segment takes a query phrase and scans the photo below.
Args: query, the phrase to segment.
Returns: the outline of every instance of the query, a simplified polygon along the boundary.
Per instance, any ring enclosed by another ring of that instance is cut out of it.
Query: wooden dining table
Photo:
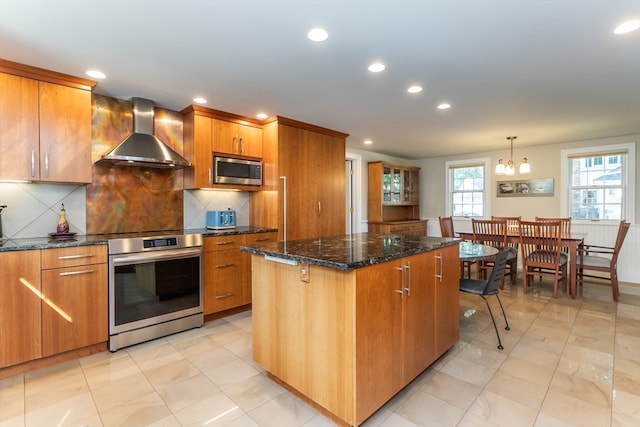
[[[569,249],[569,289],[571,298],[575,300],[577,293],[577,261],[579,254],[579,249],[584,243],[587,233],[580,233],[572,232],[561,235],[561,246]],[[519,244],[520,237],[518,229],[512,228],[508,228],[507,233],[507,242],[511,244]],[[460,232],[456,232],[461,239],[471,241],[473,240],[473,232],[458,231]]]

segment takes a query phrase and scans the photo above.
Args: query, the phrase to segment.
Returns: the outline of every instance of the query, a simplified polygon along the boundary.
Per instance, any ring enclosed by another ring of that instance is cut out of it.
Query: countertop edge
[[[303,262],[308,264],[321,266],[334,269],[346,271],[352,270],[393,260],[434,250],[441,248],[459,244],[460,239],[442,238],[432,238],[427,242],[423,242],[423,244],[413,248],[382,255],[378,256],[372,256],[362,260],[353,262],[340,262],[316,258],[298,254],[290,253],[284,253],[280,251],[269,250],[263,246],[241,246],[240,250],[256,255],[264,255],[296,262]]]

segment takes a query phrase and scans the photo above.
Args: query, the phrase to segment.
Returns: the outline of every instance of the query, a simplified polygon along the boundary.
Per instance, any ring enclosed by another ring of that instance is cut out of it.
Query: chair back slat
[[[472,219],[473,239],[474,242],[492,246],[500,249],[501,250],[507,246],[507,224],[506,220],[486,220]]]
[[[508,254],[508,251],[504,250],[496,254],[495,260],[494,264],[493,269],[486,283],[485,289],[483,293],[484,295],[496,293],[502,280],[505,270],[506,263]]]
[[[571,235],[571,217],[558,217],[554,218],[550,217],[537,217],[536,215],[535,220],[539,222],[560,222],[561,226],[561,233],[564,235]]]
[[[491,219],[494,220],[506,220],[508,229],[514,229],[517,231],[519,227],[519,224],[521,220],[521,216],[493,216],[492,214]]]
[[[520,244],[523,260],[528,266],[548,268],[557,268],[560,262],[561,250],[561,223],[558,221],[521,221],[520,226]]]
[[[451,216],[447,217],[439,217],[440,228],[442,237],[455,237],[454,227],[453,222],[453,220]]]

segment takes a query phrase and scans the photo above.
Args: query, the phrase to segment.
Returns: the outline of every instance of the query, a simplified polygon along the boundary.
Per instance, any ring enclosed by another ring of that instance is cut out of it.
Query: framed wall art
[[[529,197],[554,196],[554,182],[553,178],[546,178],[544,179],[531,179],[521,180],[499,181],[497,183],[497,197]]]

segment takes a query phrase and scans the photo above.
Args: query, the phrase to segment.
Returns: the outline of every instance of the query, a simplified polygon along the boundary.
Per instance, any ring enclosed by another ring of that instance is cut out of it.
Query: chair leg
[[[498,341],[498,349],[503,350],[503,348],[500,337],[499,333],[494,316],[491,309],[490,305],[487,299],[483,295],[479,295],[482,297],[486,304],[491,317]]]
[[[510,330],[510,327],[508,323],[507,316],[500,298],[498,294],[496,294],[497,299],[499,303],[500,307],[504,317],[506,326],[505,325],[505,330]]]
[[[614,302],[618,302],[619,295],[619,291],[617,275],[617,269],[610,272],[611,284]]]

